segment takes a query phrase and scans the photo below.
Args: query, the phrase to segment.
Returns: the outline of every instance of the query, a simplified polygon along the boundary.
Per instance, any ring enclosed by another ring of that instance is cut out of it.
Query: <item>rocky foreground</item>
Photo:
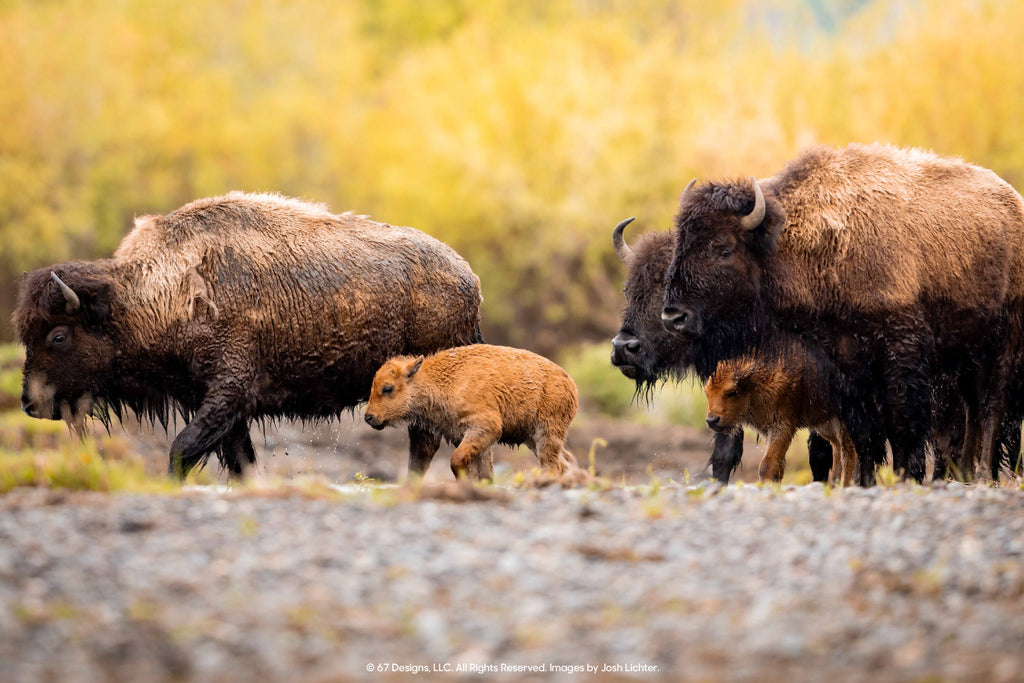
[[[483,494],[433,487],[420,490],[371,488],[327,500],[304,494],[195,492],[172,496],[77,494],[19,489],[0,498],[0,680],[369,680],[550,679],[591,678],[647,680],[1021,680],[1024,676],[1024,490],[947,485],[934,488],[904,487],[827,491],[819,485],[786,489],[750,487],[649,487],[604,491],[491,489]],[[452,503],[453,496],[484,499]]]

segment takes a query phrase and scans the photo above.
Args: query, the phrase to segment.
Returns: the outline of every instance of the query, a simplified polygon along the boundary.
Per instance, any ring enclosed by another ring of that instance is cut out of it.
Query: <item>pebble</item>
[[[1024,492],[1019,487],[945,486],[833,490],[821,485],[776,487],[665,484],[655,488],[510,490],[510,502],[384,502],[367,487],[338,501],[251,496],[206,489],[177,496],[77,494],[55,503],[34,492],[14,491],[0,498],[0,680],[215,680],[378,679],[413,676],[406,667],[440,665],[641,665],[658,668],[624,674],[637,679],[824,680],[905,680],[942,679],[1015,680],[1024,669]],[[496,672],[488,679],[515,680],[517,674]]]

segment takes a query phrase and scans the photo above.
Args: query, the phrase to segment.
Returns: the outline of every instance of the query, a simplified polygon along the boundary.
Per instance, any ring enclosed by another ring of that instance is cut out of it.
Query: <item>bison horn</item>
[[[615,251],[621,261],[626,262],[632,254],[632,250],[626,243],[624,239],[623,234],[625,227],[633,221],[636,217],[632,217],[620,222],[613,231],[612,239]]]
[[[680,207],[681,207],[686,197],[690,192],[696,183],[697,179],[693,178],[687,185],[684,189],[680,196]]]
[[[66,309],[68,313],[74,313],[79,310],[81,303],[77,294],[51,270],[51,277],[59,286],[66,301]]]
[[[755,194],[755,205],[751,213],[745,216],[741,220],[741,227],[747,231],[753,230],[760,226],[764,219],[766,208],[764,197],[761,189],[756,179],[752,177],[751,178]]]

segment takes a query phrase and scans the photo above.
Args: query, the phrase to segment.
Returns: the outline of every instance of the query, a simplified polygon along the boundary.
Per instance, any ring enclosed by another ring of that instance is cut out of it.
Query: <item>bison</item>
[[[323,206],[278,195],[235,193],[195,201],[163,216],[141,216],[110,259],[64,263],[24,275],[13,323],[26,352],[22,404],[28,415],[80,424],[90,414],[109,421],[110,410],[120,419],[125,409],[167,426],[168,416],[178,411],[188,423],[172,442],[169,471],[182,476],[214,452],[235,476],[257,458],[248,432],[251,420],[265,418],[327,419],[366,400],[376,368],[393,355],[425,353],[480,341],[480,282],[464,259],[448,246],[415,229],[379,223],[351,213],[335,215]],[[440,443],[439,434],[410,425],[410,470],[424,471]]]
[[[801,428],[812,428],[830,442],[834,455],[832,482],[850,486],[856,463],[856,453],[848,432],[839,419],[828,389],[831,383],[826,369],[819,367],[817,362],[799,349],[795,349],[779,362],[774,359],[765,360],[749,357],[720,363],[706,384],[705,391],[708,403],[707,421],[708,427],[719,433],[736,431],[743,425],[750,425],[769,439],[767,451],[758,468],[761,480],[781,481],[785,470],[785,457],[795,432]]]
[[[365,415],[365,421],[377,430],[395,423],[408,423],[441,435],[457,446],[451,458],[451,469],[456,476],[471,474],[475,462],[497,442],[514,446],[525,444],[537,455],[543,467],[555,474],[573,476],[582,473],[574,457],[564,446],[565,437],[577,410],[578,398],[576,385],[566,371],[553,362],[526,350],[481,344],[445,350],[426,357],[396,357],[384,364],[376,373]]]
[[[666,331],[661,319],[666,274],[671,263],[675,240],[670,232],[648,233],[637,239],[631,248],[625,241],[624,230],[634,220],[630,218],[617,224],[612,234],[613,246],[618,257],[629,268],[624,290],[626,303],[620,328],[613,339],[611,361],[623,374],[636,382],[638,396],[649,396],[659,381],[680,378],[693,370],[688,341]],[[740,463],[743,450],[743,431],[738,429],[727,432],[716,432],[710,462],[713,478],[726,484]],[[812,433],[809,446],[810,460],[816,481],[826,480],[833,457],[828,443]]]
[[[1014,339],[1019,339],[1024,299],[1024,203],[1014,189],[989,170],[917,149],[855,144],[839,149],[819,147],[807,151],[766,181],[711,182],[684,192],[675,222],[676,242],[662,314],[665,327],[688,342],[699,375],[707,378],[720,360],[775,347],[789,334],[799,335],[810,350],[838,367],[839,413],[851,432],[861,463],[861,483],[872,484],[873,466],[884,460],[886,437],[892,446],[894,468],[919,481],[925,474],[925,442],[931,426],[931,392],[938,373],[971,379],[966,399],[968,429],[984,426],[982,450],[991,457],[997,445]]]

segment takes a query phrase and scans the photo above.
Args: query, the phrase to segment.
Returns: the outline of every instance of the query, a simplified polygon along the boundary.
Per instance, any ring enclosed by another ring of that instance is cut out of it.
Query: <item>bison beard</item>
[[[815,148],[762,185],[755,182],[713,183],[691,190],[682,200],[676,223],[676,245],[662,314],[667,328],[691,343],[697,371],[706,376],[720,361],[742,353],[779,353],[786,333],[804,338],[809,351],[836,365],[840,415],[852,434],[861,462],[861,484],[873,484],[873,467],[884,460],[886,437],[892,446],[894,468],[919,481],[925,476],[925,444],[932,421],[931,392],[937,376],[968,377],[967,424],[983,454],[994,454],[1008,382],[1007,357],[1013,346],[1002,333],[1008,320],[1019,321],[1024,292],[1021,246],[1024,242],[1024,204],[1011,187],[987,170],[920,151],[873,145],[852,145],[844,149]]]
[[[420,354],[479,341],[479,280],[461,257],[445,245],[416,230],[377,223],[353,214],[333,215],[323,207],[275,195],[234,193],[194,202],[167,215],[141,217],[110,260],[68,263],[27,274],[21,284],[14,325],[26,351],[23,405],[30,415],[80,424],[88,413],[107,421],[109,410],[120,419],[127,410],[165,426],[175,411],[188,423],[172,443],[169,470],[181,476],[215,452],[235,475],[257,459],[248,431],[252,419],[328,419],[366,400],[374,372],[387,358],[400,354]],[[424,471],[439,446],[440,436],[410,426],[410,470]]]

